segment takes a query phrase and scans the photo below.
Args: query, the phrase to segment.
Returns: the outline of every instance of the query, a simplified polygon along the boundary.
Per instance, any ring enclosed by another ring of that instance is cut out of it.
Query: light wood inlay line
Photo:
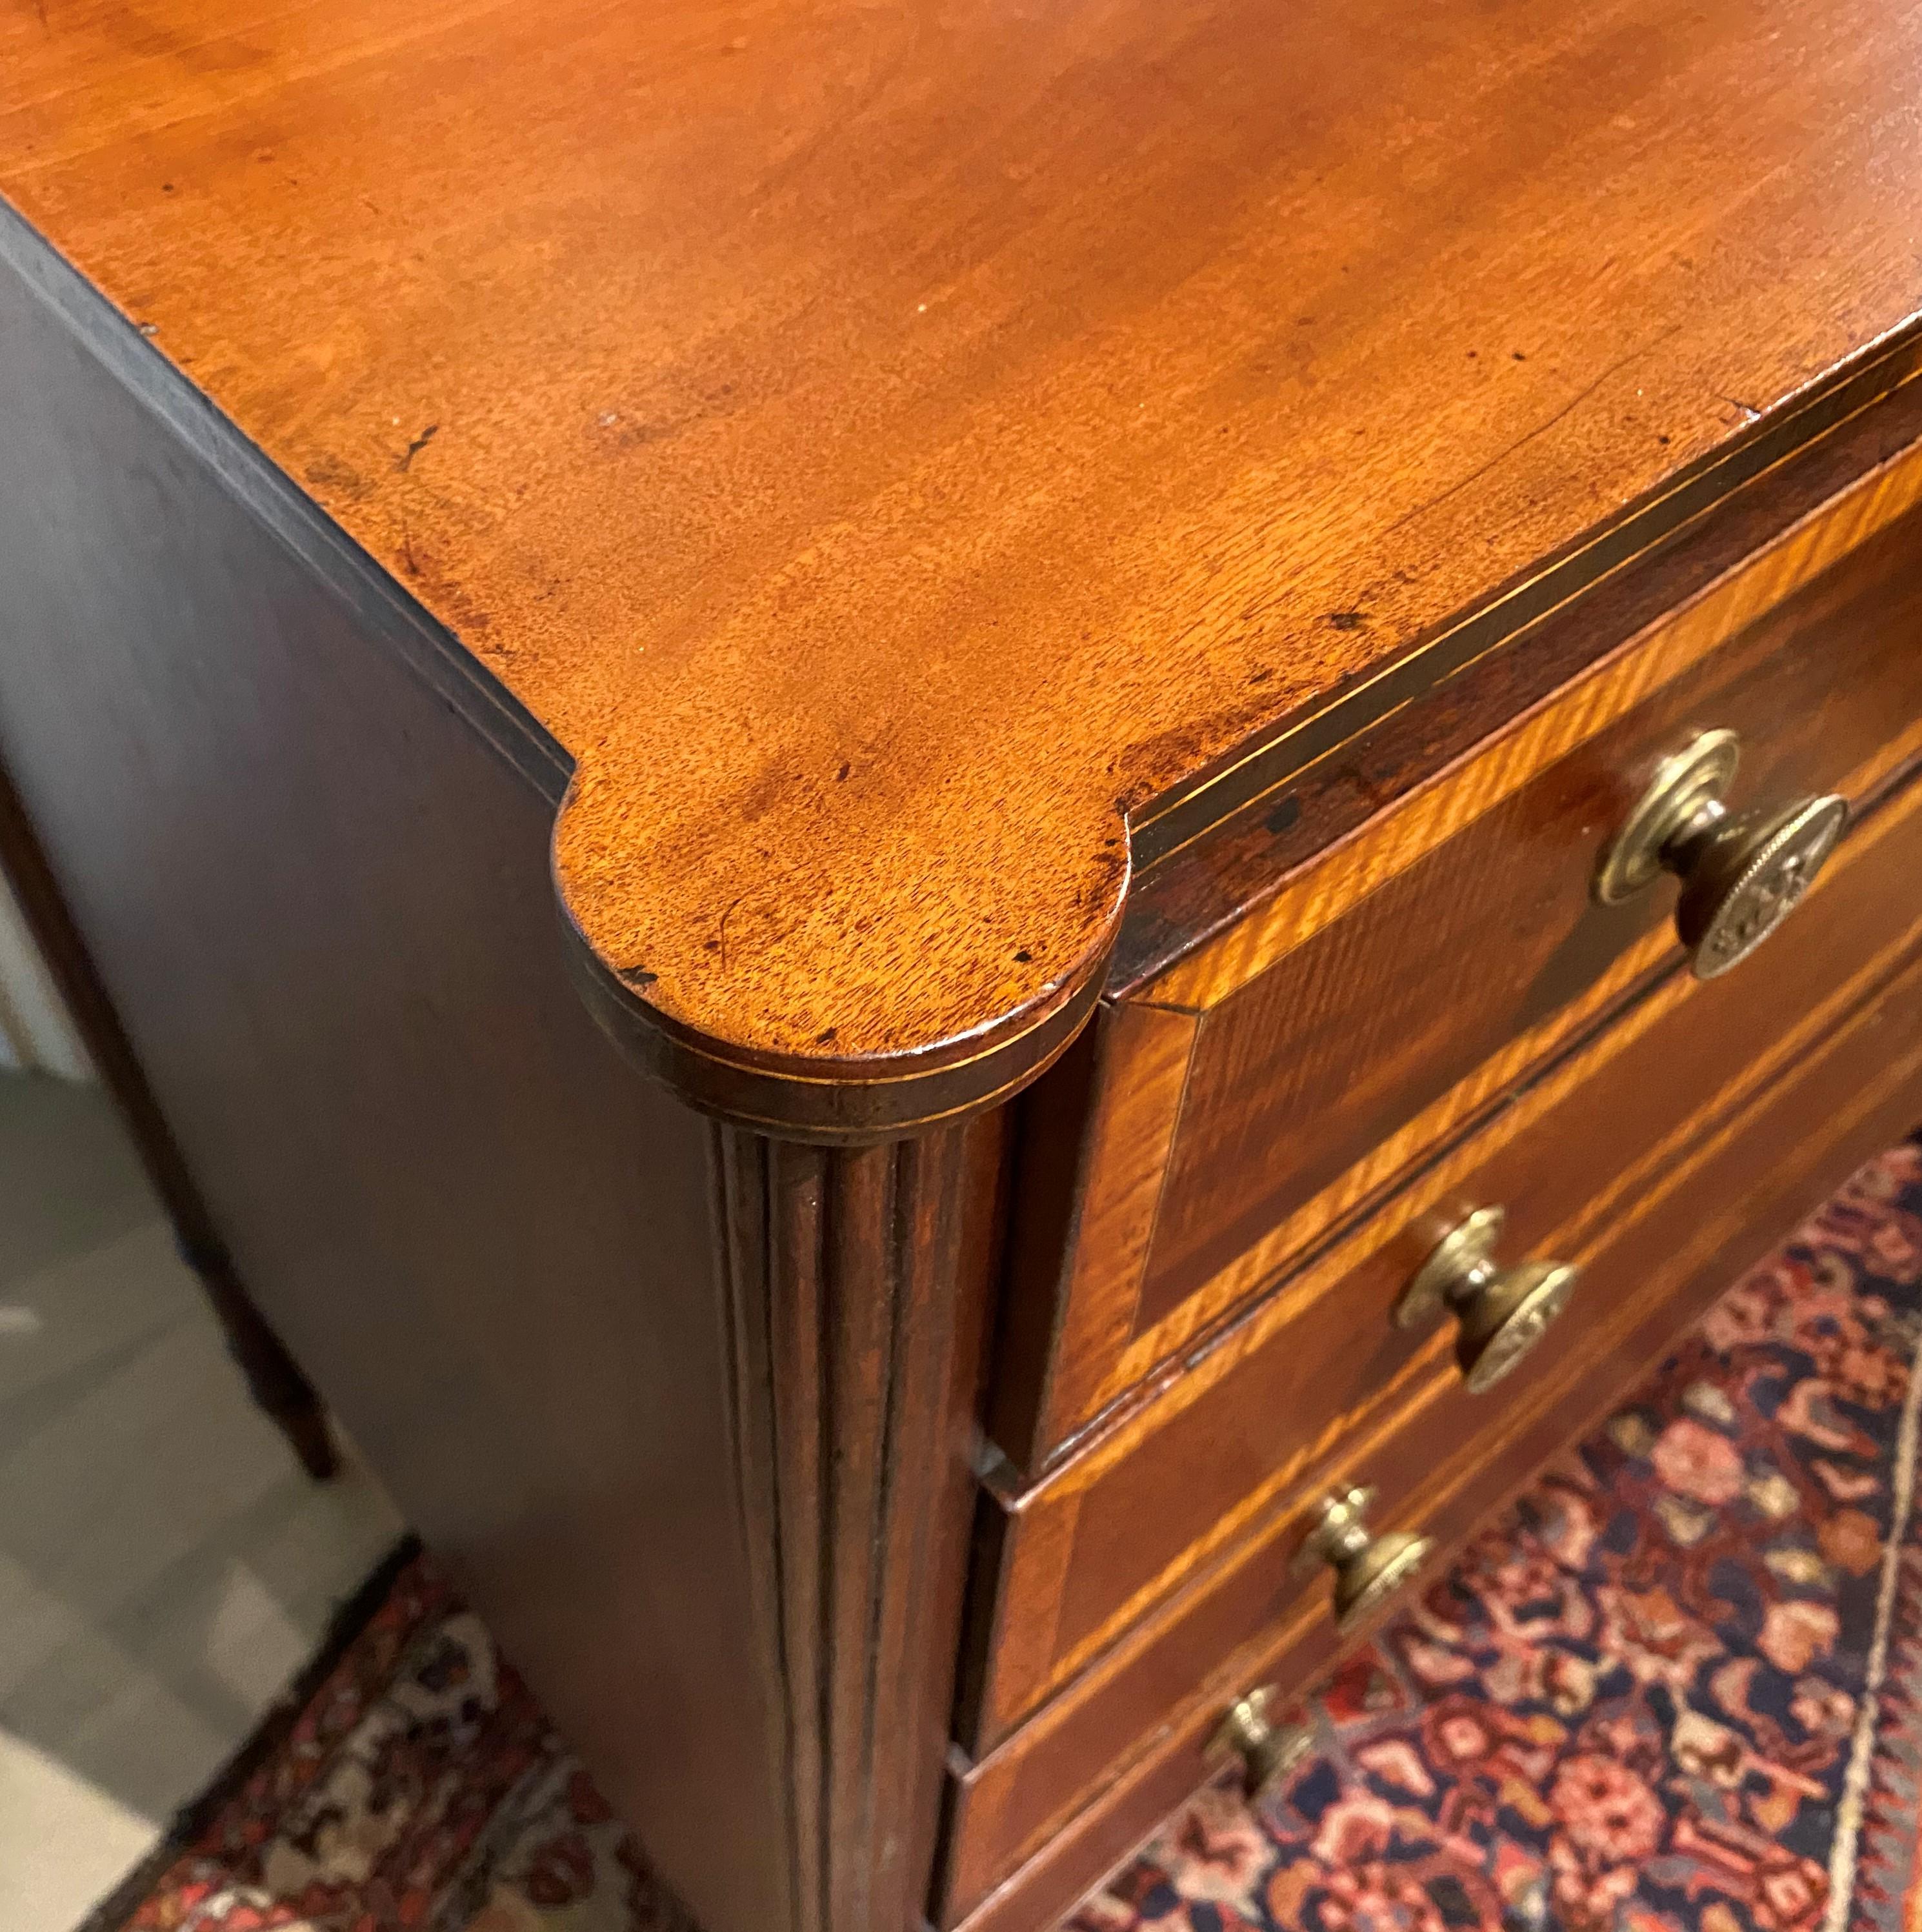
[[[1216,1005],[1367,896],[1628,712],[1922,500],[1922,448],[1909,448],[1840,500],[1812,512],[1774,544],[1737,568],[1678,613],[1665,616],[1535,712],[1504,740],[1431,780],[1382,820],[1366,824],[1294,886],[1156,980],[1147,996],[1152,1003],[1205,1010]]]

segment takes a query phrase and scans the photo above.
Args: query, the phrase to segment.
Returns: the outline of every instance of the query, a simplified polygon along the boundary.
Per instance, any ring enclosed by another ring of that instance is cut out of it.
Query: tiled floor
[[[174,1258],[169,1233],[106,1103],[97,1090],[40,1078],[0,1074],[0,1932],[65,1932],[150,1845],[173,1810],[199,1792],[309,1654],[331,1614],[399,1533],[393,1510],[369,1478],[351,1465],[331,1485],[311,1484],[247,1399],[193,1279]]]

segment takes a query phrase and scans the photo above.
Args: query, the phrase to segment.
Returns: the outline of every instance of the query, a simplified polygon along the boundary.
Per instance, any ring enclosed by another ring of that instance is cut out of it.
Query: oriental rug
[[[1922,1151],[1909,1144],[1872,1162],[1780,1251],[1730,1290],[1656,1376],[1347,1666],[1314,1708],[1320,1750],[1258,1806],[1222,1785],[1201,1792],[1072,1916],[1070,1932],[1922,1932],[1915,1844],[1922,1804],[1922,1537],[1915,1504],[1922,1313]],[[688,1932],[685,1919],[488,1635],[427,1558],[403,1549],[343,1613],[334,1641],[232,1766],[89,1923],[93,1932]]]

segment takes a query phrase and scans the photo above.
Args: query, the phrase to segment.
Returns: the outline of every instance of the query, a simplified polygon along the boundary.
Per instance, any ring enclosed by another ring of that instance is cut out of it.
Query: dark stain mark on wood
[[[1265,830],[1271,834],[1279,835],[1289,830],[1300,819],[1302,808],[1299,797],[1291,793],[1277,801],[1264,817],[1263,823]]]
[[[394,466],[397,471],[404,472],[409,470],[415,457],[431,442],[438,432],[439,424],[434,423],[430,424],[409,444],[405,452],[397,460]]]

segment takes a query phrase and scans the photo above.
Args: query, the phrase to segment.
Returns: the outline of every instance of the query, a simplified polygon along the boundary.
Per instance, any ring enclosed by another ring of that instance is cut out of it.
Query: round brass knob
[[[1372,1488],[1355,1487],[1324,1499],[1320,1508],[1320,1520],[1296,1556],[1293,1568],[1298,1574],[1324,1562],[1336,1570],[1334,1603],[1338,1629],[1345,1632],[1364,1620],[1406,1584],[1425,1564],[1436,1547],[1432,1538],[1407,1532],[1376,1536],[1366,1528],[1363,1518],[1375,1497]]]
[[[1800,900],[1841,836],[1849,815],[1845,800],[1831,794],[1732,815],[1723,801],[1739,762],[1739,739],[1732,730],[1707,730],[1658,766],[1648,787],[1601,855],[1593,883],[1593,895],[1601,904],[1616,904],[1646,889],[1665,868],[1683,882],[1675,914],[1678,930],[1697,978],[1711,979],[1738,964],[1771,934]]]
[[[1245,1794],[1253,1798],[1272,1789],[1312,1752],[1315,1741],[1314,1732],[1304,1724],[1278,1724],[1273,1717],[1275,1692],[1264,1685],[1249,1692],[1232,1706],[1204,1748],[1209,1756],[1233,1755],[1241,1761]]]
[[[1413,1278],[1394,1311],[1396,1324],[1408,1328],[1432,1318],[1445,1307],[1458,1318],[1457,1358],[1470,1393],[1483,1393],[1507,1375],[1534,1346],[1566,1305],[1579,1277],[1576,1267],[1554,1262],[1531,1262],[1505,1268],[1497,1267],[1493,1254],[1506,1216],[1501,1208],[1476,1209],[1441,1240]]]

